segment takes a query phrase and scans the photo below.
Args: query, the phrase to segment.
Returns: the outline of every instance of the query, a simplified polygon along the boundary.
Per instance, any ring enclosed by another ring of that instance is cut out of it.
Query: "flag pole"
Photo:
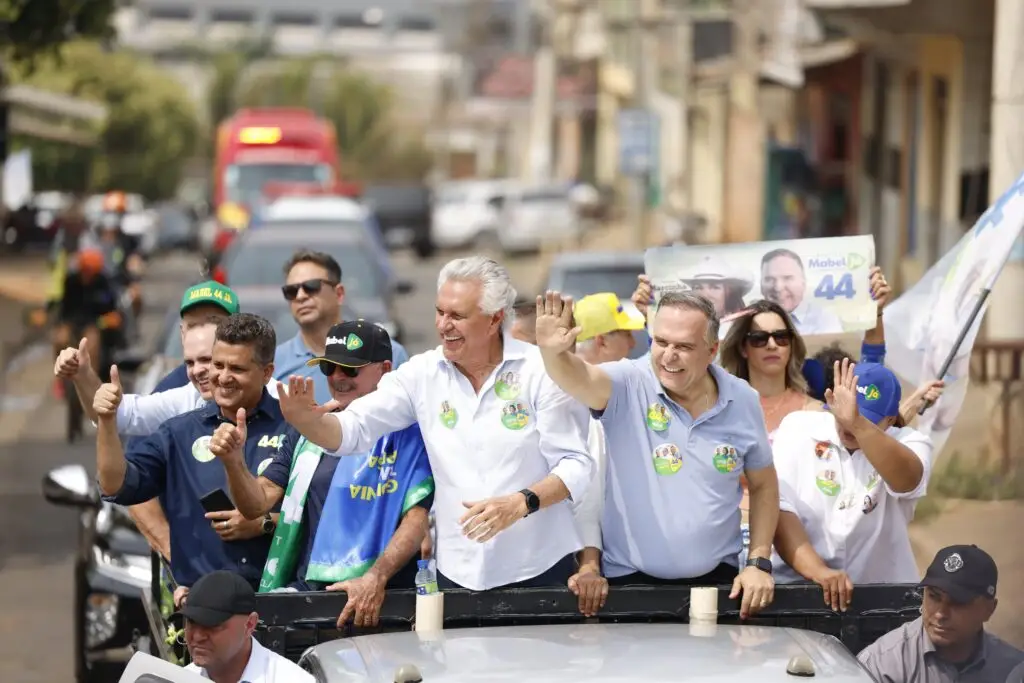
[[[988,297],[991,292],[990,288],[987,287],[981,290],[979,297],[966,322],[962,327],[949,353],[939,371],[937,379],[941,380],[947,373],[969,331],[980,313]],[[919,416],[924,414],[935,402],[931,400],[927,400],[918,411]]]

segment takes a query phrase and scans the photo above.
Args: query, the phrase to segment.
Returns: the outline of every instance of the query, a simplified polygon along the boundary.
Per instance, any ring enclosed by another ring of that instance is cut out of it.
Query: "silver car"
[[[528,681],[532,683],[562,683],[573,680],[603,681],[608,683],[704,681],[791,681],[798,676],[815,675],[836,683],[869,683],[872,679],[848,650],[834,637],[797,629],[759,626],[666,624],[617,624],[611,623],[514,626],[450,629],[432,633],[384,633],[331,641],[313,647],[303,655],[299,665],[313,674],[319,683],[391,682],[398,683],[447,683],[477,681]]]

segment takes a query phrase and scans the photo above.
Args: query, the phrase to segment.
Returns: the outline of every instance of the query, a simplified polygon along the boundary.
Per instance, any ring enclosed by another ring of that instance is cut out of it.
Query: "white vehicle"
[[[501,214],[500,207],[507,189],[515,185],[515,180],[479,180],[475,181],[457,181],[440,185],[436,190],[431,220],[431,241],[436,248],[451,249],[473,246],[480,246],[495,233]]]

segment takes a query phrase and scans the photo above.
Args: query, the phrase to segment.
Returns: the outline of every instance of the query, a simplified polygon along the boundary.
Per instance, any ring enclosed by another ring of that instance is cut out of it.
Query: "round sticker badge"
[[[663,476],[667,476],[677,473],[681,468],[683,463],[679,449],[675,444],[663,444],[656,447],[653,452],[653,463],[656,474]]]
[[[655,432],[662,432],[667,430],[671,420],[666,407],[661,403],[657,402],[649,405],[646,412],[646,422],[648,427]]]
[[[439,415],[441,422],[446,428],[453,429],[456,425],[458,420],[458,416],[457,412],[448,400],[442,402]]]
[[[214,454],[210,451],[209,446],[212,436],[202,436],[195,440],[192,445],[192,454],[195,459],[202,463],[210,462],[215,458]]]
[[[719,472],[727,474],[733,472],[738,467],[739,463],[738,453],[734,447],[728,444],[721,444],[716,447],[713,456],[713,462],[714,466]]]
[[[518,402],[510,401],[503,406],[501,414],[501,421],[503,426],[508,429],[516,431],[525,428],[529,422],[530,414],[527,405],[523,402]]]
[[[841,490],[841,485],[836,480],[836,472],[832,470],[823,470],[816,475],[816,484],[820,491],[826,495],[832,497],[838,495]]]
[[[256,472],[257,476],[262,475],[266,468],[273,462],[273,458],[267,458],[262,461],[259,464]]]
[[[519,396],[521,389],[518,373],[509,371],[500,374],[497,378],[494,387],[495,394],[503,400],[508,401],[514,400]]]

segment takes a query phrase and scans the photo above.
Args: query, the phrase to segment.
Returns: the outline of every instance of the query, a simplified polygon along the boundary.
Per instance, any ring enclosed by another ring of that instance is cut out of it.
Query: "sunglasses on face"
[[[331,362],[323,360],[319,362],[320,371],[327,377],[331,377],[336,369],[340,369],[343,374],[349,378],[356,378],[359,374],[362,368],[363,367],[353,367],[341,366]]]
[[[751,331],[746,336],[747,341],[752,347],[759,348],[767,346],[769,339],[774,339],[776,345],[782,347],[789,346],[794,333],[787,329],[768,332],[769,331]]]
[[[300,289],[308,295],[313,295],[319,293],[325,285],[332,287],[336,285],[337,283],[321,279],[312,279],[296,284],[283,285],[282,290],[285,300],[292,301],[296,299]]]

